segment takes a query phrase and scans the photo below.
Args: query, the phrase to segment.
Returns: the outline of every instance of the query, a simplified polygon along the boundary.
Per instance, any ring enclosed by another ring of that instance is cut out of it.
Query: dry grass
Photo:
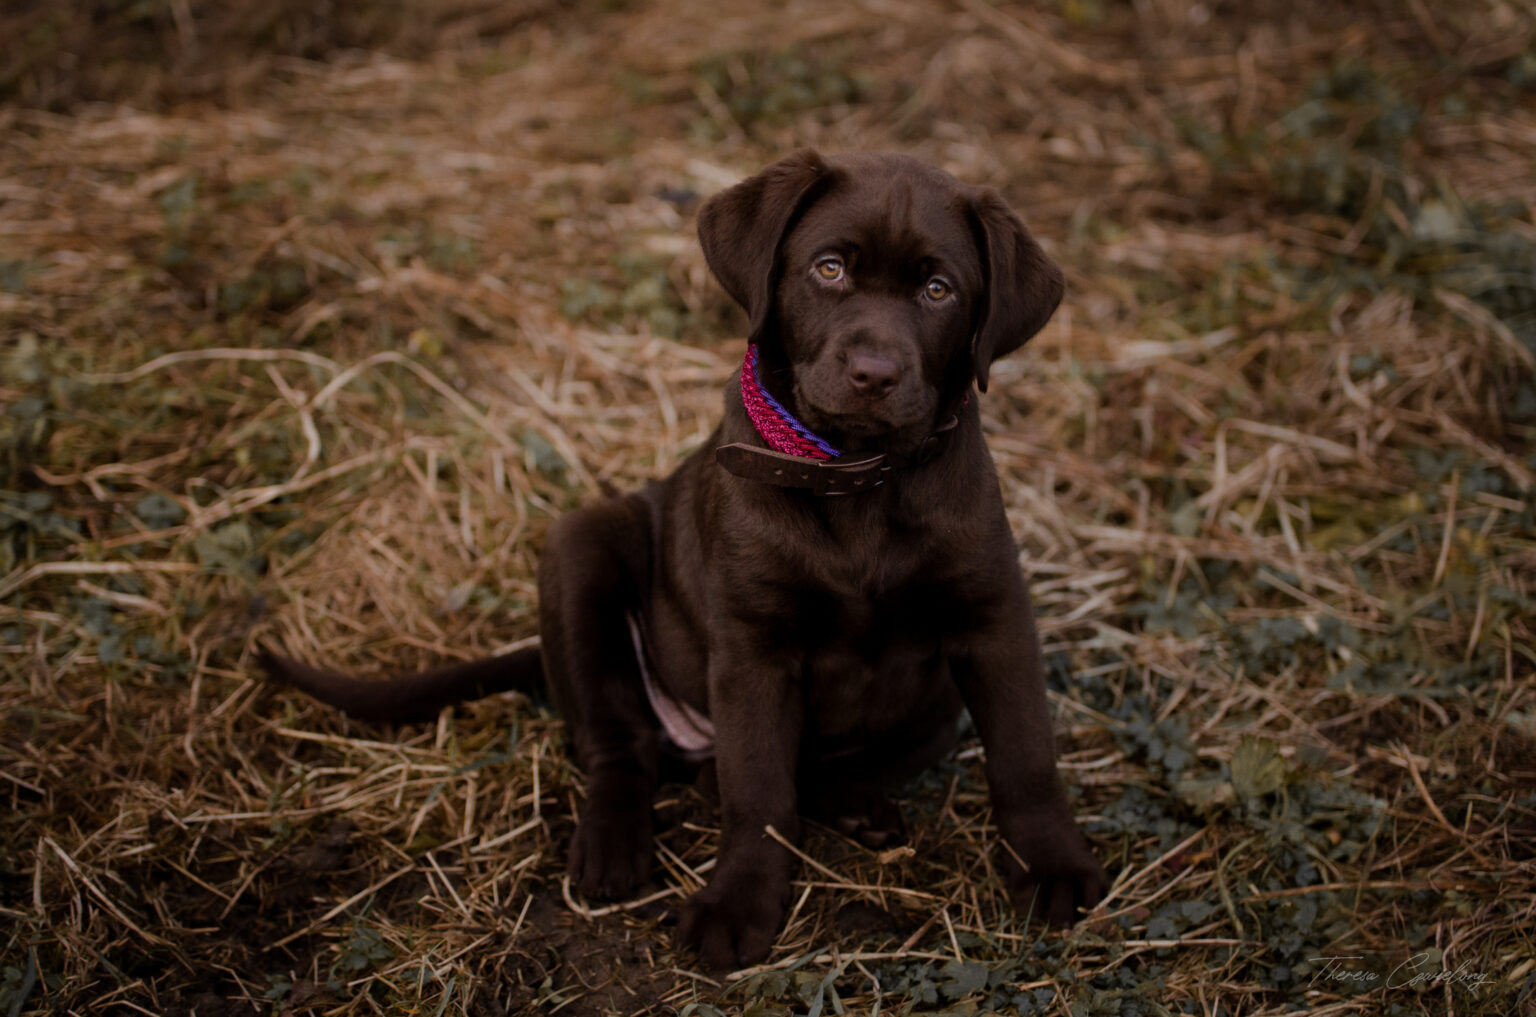
[[[0,738],[0,1007],[11,1013],[514,1013],[911,1012],[1516,1014],[1536,999],[1536,704],[1534,700],[1536,271],[1536,12],[1516,0],[1366,5],[869,0],[849,6],[641,5],[343,4],[329,23],[293,5],[139,5],[132,16],[83,3],[6,15],[30,43],[0,69],[12,105],[0,107]],[[669,945],[675,903],[709,871],[716,819],[690,788],[667,789],[654,888],[643,901],[593,911],[560,878],[582,780],[560,751],[560,722],[522,699],[485,701],[402,731],[359,726],[253,678],[249,651],[263,638],[313,660],[382,669],[484,654],[534,635],[532,569],[543,526],[573,504],[668,471],[709,433],[740,349],[741,318],[709,280],[690,230],[696,198],[803,144],[906,150],[1005,191],[1068,270],[1072,295],[1048,331],[996,371],[983,414],[1043,618],[1065,763],[1083,819],[1116,877],[1112,897],[1072,934],[1039,934],[1016,923],[995,881],[976,749],[906,790],[910,847],[877,856],[822,830],[809,837],[792,917],[765,968],[722,983],[690,971]]]

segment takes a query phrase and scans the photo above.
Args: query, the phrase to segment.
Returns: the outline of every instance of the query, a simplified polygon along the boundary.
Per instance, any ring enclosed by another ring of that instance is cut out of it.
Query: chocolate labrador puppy
[[[823,156],[808,151],[789,156],[706,202],[698,229],[709,267],[750,316],[749,354],[726,394],[724,419],[711,439],[667,479],[565,515],[550,527],[539,570],[541,648],[382,683],[356,679],[269,656],[272,673],[353,714],[383,719],[428,715],[443,704],[501,688],[526,688],[539,666],[587,775],[586,800],[570,850],[569,874],[587,897],[629,896],[648,878],[652,861],[652,801],[663,756],[713,760],[722,816],[718,863],[709,884],[683,904],[677,938],[710,968],[730,969],[764,958],[786,913],[794,856],[766,830],[795,841],[801,814],[828,818],[869,844],[881,844],[900,824],[881,787],[919,772],[951,747],[962,707],[968,708],[982,741],[996,826],[1007,847],[998,856],[1015,904],[1063,925],[1101,900],[1107,877],[1075,824],[1057,769],[1032,607],[977,414],[991,364],[1043,328],[1062,296],[1063,276],[1000,197],[898,154]]]

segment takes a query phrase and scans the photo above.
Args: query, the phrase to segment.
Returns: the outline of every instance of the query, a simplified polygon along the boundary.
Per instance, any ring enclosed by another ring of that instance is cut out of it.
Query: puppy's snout
[[[899,364],[889,357],[875,352],[857,351],[848,355],[846,373],[849,384],[859,394],[872,397],[883,397],[891,392],[900,381],[902,372]]]

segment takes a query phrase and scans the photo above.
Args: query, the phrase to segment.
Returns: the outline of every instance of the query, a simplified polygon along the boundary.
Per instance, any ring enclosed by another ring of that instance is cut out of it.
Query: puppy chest
[[[814,715],[814,726],[826,733],[879,730],[900,724],[925,705],[947,673],[943,661],[943,626],[934,618],[920,618],[907,611],[881,611],[870,605],[863,610],[851,610],[845,609],[823,615],[822,624],[813,627],[803,649],[801,680],[808,711]]]
[[[923,648],[904,644],[875,657],[842,649],[830,649],[807,656],[802,675],[802,684],[808,707],[838,716],[873,716],[889,712],[898,715],[905,713],[923,688],[933,683],[940,671],[940,653],[936,644]]]

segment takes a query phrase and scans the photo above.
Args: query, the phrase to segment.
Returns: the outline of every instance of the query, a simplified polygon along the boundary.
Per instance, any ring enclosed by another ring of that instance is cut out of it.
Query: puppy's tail
[[[292,686],[354,718],[371,721],[401,722],[432,719],[442,707],[510,690],[537,696],[543,691],[540,647],[529,646],[492,658],[451,665],[387,680],[368,679],[331,671],[322,670],[262,649],[258,661],[271,678]]]

